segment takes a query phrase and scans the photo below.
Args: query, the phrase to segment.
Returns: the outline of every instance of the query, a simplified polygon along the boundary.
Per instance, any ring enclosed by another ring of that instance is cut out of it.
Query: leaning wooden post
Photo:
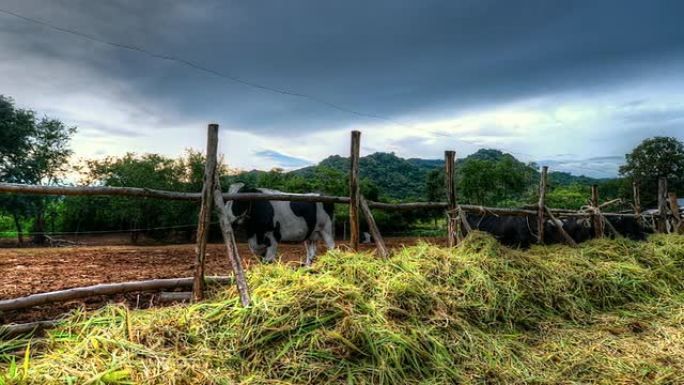
[[[604,234],[603,222],[601,216],[599,212],[599,198],[598,185],[594,184],[591,187],[591,203],[593,211],[592,216],[592,220],[596,239],[597,238],[601,238]]]
[[[445,151],[445,183],[447,198],[447,225],[448,247],[453,247],[458,243],[457,234],[457,222],[456,217],[458,214],[456,211],[457,207],[454,181],[454,177],[455,151]]]
[[[639,184],[635,181],[634,180],[632,184],[633,190],[633,196],[634,210],[636,215],[640,215],[641,214],[640,193],[639,188]]]
[[[660,177],[658,181],[658,220],[657,229],[659,233],[667,233],[667,221],[668,217],[667,208],[667,193],[668,185],[666,177]]]
[[[349,181],[350,191],[349,216],[350,226],[350,242],[351,248],[355,251],[359,251],[360,235],[359,213],[360,201],[359,174],[360,139],[361,132],[356,130],[351,132],[351,154],[350,177]]]
[[[552,212],[548,207],[545,207],[545,211],[567,244],[572,247],[577,247],[577,244],[571,236],[567,233],[563,227],[563,222],[556,218]]]
[[[193,301],[200,301],[203,299],[204,287],[204,271],[206,247],[208,239],[211,216],[211,210],[213,202],[217,156],[218,136],[218,124],[209,124],[207,132],[207,146],[205,170],[202,192],[201,205],[198,222],[196,253],[194,268],[193,285]]]
[[[363,212],[365,217],[375,244],[377,249],[378,255],[384,258],[389,258],[389,252],[385,244],[381,234],[366,200],[363,196],[360,196],[360,206]]]
[[[539,244],[544,244],[544,234],[545,212],[545,198],[547,178],[548,170],[548,166],[543,166],[540,177],[539,188],[538,214],[537,227],[538,237],[537,235],[537,240]]]
[[[215,208],[219,217],[219,221],[227,251],[228,258],[234,274],[242,305],[246,307],[250,305],[250,295],[241,260],[235,244],[234,233],[225,208],[225,203],[223,199],[219,181],[217,174],[214,195],[214,202]]]

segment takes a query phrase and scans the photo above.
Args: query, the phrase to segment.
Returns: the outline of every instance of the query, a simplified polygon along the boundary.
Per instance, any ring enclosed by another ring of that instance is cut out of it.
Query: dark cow
[[[594,237],[594,233],[592,221],[590,218],[581,218],[572,217],[566,218],[559,219],[565,232],[577,243],[583,242],[591,239]],[[558,243],[564,243],[565,240],[550,219],[545,224],[545,243],[549,244]]]
[[[648,234],[654,233],[654,228],[648,224],[647,219],[643,218],[606,216],[606,218],[619,234],[624,237],[635,240],[644,240]],[[610,231],[606,229],[606,233],[610,233]]]
[[[481,216],[474,214],[466,213],[467,220],[471,228],[486,232],[491,234],[504,245],[522,247],[527,247],[536,242],[537,236],[537,224],[536,219],[532,218],[515,216],[501,216],[485,215]]]
[[[467,218],[471,228],[487,232],[494,236],[500,242],[505,245],[525,248],[537,242],[538,232],[537,218],[521,216],[500,216],[467,214]],[[631,217],[610,217],[606,217],[621,236],[636,240],[644,240],[647,234],[653,232],[652,228],[642,223],[638,219]],[[576,218],[572,217],[559,220],[565,230],[575,242],[580,243],[591,239],[595,236],[592,218]],[[565,241],[551,220],[547,220],[544,225],[544,239],[546,244],[561,243]],[[610,235],[609,229],[605,231]]]
[[[240,225],[245,225],[250,249],[256,255],[260,255],[265,262],[273,262],[276,257],[278,242],[303,242],[307,251],[306,266],[310,266],[316,254],[316,244],[318,240],[323,240],[329,250],[335,247],[333,232],[333,205],[316,202],[260,201],[239,200],[226,202],[226,212],[230,222]],[[271,189],[246,187],[243,183],[237,183],[230,186],[229,193],[242,193],[253,192],[269,194],[283,194],[283,192]]]

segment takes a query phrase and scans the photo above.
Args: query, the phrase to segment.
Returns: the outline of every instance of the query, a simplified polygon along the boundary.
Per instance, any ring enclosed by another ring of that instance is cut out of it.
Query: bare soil
[[[195,244],[136,246],[79,246],[59,248],[0,248],[0,299],[8,299],[38,293],[98,284],[162,278],[187,277],[192,276]],[[21,322],[54,318],[76,307],[97,308],[110,301],[127,303],[133,307],[148,307],[154,304],[154,295],[150,293],[134,293],[119,296],[91,298],[84,300],[0,314],[0,323]],[[206,275],[230,275],[231,271],[225,252],[225,246],[221,244],[210,244],[207,251]],[[303,245],[280,244],[279,255],[281,262],[296,266],[303,260],[305,253]],[[386,238],[389,249],[415,244],[420,238]],[[239,252],[247,268],[260,261],[249,252],[246,244],[238,243]],[[445,243],[441,238],[423,238],[434,243]],[[374,250],[374,245],[362,245],[362,250]],[[339,248],[348,248],[348,244],[338,242]]]

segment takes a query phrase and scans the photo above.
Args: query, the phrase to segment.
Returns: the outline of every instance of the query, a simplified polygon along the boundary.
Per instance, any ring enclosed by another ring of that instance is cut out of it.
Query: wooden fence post
[[[540,177],[539,188],[538,215],[538,222],[537,220],[538,228],[538,234],[537,241],[540,245],[544,243],[544,234],[545,212],[545,198],[547,178],[548,170],[548,166],[543,166]]]
[[[598,211],[599,211],[599,198],[598,185],[594,184],[591,187],[591,204],[594,211],[592,215],[592,221],[596,238],[600,238],[604,236],[604,231],[603,222],[601,216]]]
[[[569,246],[573,247],[577,247],[577,244],[571,236],[567,233],[563,227],[563,222],[558,219],[554,216],[551,210],[547,207],[545,207],[545,211],[564,240]]]
[[[457,206],[456,203],[456,196],[454,182],[454,177],[455,151],[445,151],[445,184],[447,199],[447,227],[448,247],[454,247],[458,241],[457,236],[458,224],[456,218],[457,215],[456,210]]]
[[[360,201],[359,174],[360,139],[361,133],[362,132],[354,130],[351,134],[351,154],[350,177],[349,181],[350,191],[349,217],[350,225],[350,242],[351,248],[355,251],[359,251],[360,235],[359,213]]]
[[[241,259],[239,255],[235,241],[233,230],[225,209],[225,202],[222,196],[219,179],[217,174],[216,178],[214,197],[215,207],[219,217],[219,221],[227,251],[228,258],[234,274],[242,305],[246,307],[250,305],[250,299],[249,290],[243,268]]]
[[[209,124],[207,131],[207,146],[205,170],[202,192],[201,206],[198,221],[196,255],[194,267],[193,286],[193,301],[202,301],[204,292],[204,273],[205,257],[211,219],[211,210],[213,202],[217,157],[218,135],[218,124]]]
[[[684,224],[680,212],[680,208],[678,204],[677,196],[673,191],[668,194],[668,199],[671,212],[673,216],[674,222],[674,233],[684,233]]]
[[[640,193],[639,188],[639,184],[635,181],[634,180],[632,184],[633,190],[633,194],[634,210],[636,215],[640,215],[641,214]]]
[[[658,181],[658,221],[657,228],[659,233],[667,233],[667,220],[668,216],[667,209],[667,193],[668,185],[666,177],[660,177]]]
[[[370,209],[367,202],[362,195],[360,198],[360,206],[366,218],[367,223],[369,227],[370,232],[374,239],[378,254],[383,258],[389,258],[389,252],[385,244],[381,234]]]

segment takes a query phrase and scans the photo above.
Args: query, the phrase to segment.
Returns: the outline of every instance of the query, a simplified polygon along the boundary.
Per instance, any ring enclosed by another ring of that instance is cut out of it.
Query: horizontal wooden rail
[[[160,190],[146,188],[128,187],[92,186],[54,186],[32,185],[20,184],[0,183],[0,193],[11,193],[37,195],[93,196],[122,196],[131,197],[154,198],[170,200],[201,200],[201,193],[189,193]]]
[[[51,186],[16,184],[0,183],[0,193],[9,193],[35,195],[82,196],[116,196],[176,200],[197,201],[201,200],[201,193],[178,192],[145,188],[129,187],[89,186]],[[266,200],[335,203],[349,203],[349,197],[342,197],[308,194],[289,194],[239,193],[233,194],[223,193],[224,200]]]
[[[0,193],[9,193],[39,195],[101,196],[119,196],[174,200],[198,201],[202,198],[200,193],[177,192],[144,188],[128,187],[86,186],[47,186],[0,183]],[[282,201],[313,202],[349,204],[350,198],[346,197],[306,194],[294,194],[282,193],[276,194],[254,193],[237,193],[233,194],[223,193],[224,200],[261,200]],[[444,202],[429,202],[389,203],[368,201],[368,207],[376,209],[404,211],[423,209],[446,209],[448,205]],[[537,211],[526,208],[509,208],[487,207],[472,205],[460,205],[463,211],[478,214],[509,215],[520,216],[537,215]],[[549,209],[555,214],[562,216],[585,217],[591,214],[562,209]],[[636,217],[636,214],[601,213],[606,216]]]
[[[53,328],[59,324],[59,321],[53,320],[46,321],[41,321],[19,324],[0,325],[0,340],[6,339],[7,340],[17,336],[41,331],[41,330]]]
[[[35,294],[23,297],[5,300],[0,300],[0,312],[16,310],[42,305],[102,295],[108,295],[121,294],[131,292],[148,291],[167,290],[179,288],[191,288],[193,284],[193,277],[185,278],[158,279],[142,281],[134,281],[119,283],[100,284],[92,286],[68,289],[51,292]],[[206,277],[208,281],[224,284],[234,281],[232,277]]]
[[[370,208],[389,210],[405,210],[428,209],[446,209],[448,205],[446,202],[423,202],[401,203],[387,203],[381,202],[367,201]]]

